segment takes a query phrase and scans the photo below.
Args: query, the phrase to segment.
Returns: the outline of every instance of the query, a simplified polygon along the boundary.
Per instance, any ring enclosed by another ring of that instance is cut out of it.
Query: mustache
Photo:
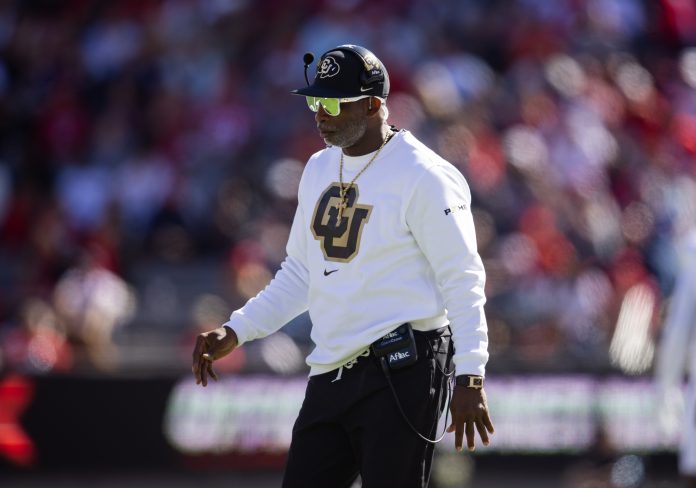
[[[321,131],[335,131],[336,129],[335,127],[329,124],[316,124],[317,129]]]

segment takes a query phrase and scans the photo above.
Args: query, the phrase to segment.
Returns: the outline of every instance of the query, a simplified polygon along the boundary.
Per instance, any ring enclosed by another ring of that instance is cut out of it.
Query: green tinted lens
[[[308,106],[312,111],[317,112],[321,103],[326,113],[332,116],[337,116],[340,112],[340,104],[339,99],[335,98],[324,98],[307,96],[306,98]]]
[[[332,116],[337,116],[340,112],[340,104],[339,99],[335,98],[323,98],[319,100],[327,113]]]
[[[313,112],[317,112],[319,104],[319,100],[317,97],[307,96],[306,95],[306,100],[309,107]]]

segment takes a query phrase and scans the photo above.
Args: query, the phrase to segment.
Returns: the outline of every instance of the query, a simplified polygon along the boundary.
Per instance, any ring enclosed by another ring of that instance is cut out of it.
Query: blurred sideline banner
[[[599,379],[589,376],[536,376],[495,378],[488,381],[486,388],[490,409],[496,429],[490,447],[480,447],[480,452],[513,453],[570,453],[587,451],[601,441],[619,452],[667,452],[676,450],[676,432],[669,436],[661,431],[656,421],[654,387],[648,380],[613,377]],[[235,452],[246,454],[260,451],[283,452],[289,447],[292,426],[300,408],[306,384],[306,378],[285,379],[274,377],[238,377],[226,379],[202,389],[189,379],[175,385],[167,405],[164,427],[169,442],[178,451],[191,454]],[[437,447],[441,449],[453,449],[454,435],[449,433]],[[443,414],[439,431],[445,427]]]
[[[13,404],[21,407],[0,419],[0,447],[22,438],[24,451],[33,455],[22,458],[30,468],[84,466],[151,467],[187,466],[191,467],[260,468],[281,467],[284,462],[293,424],[302,402],[307,379],[303,377],[260,376],[230,376],[203,389],[188,378],[148,378],[48,376],[22,379],[23,389],[6,388],[14,398],[0,398],[0,407]],[[476,454],[574,454],[596,449],[600,443],[618,452],[673,453],[677,447],[677,433],[666,437],[656,423],[654,388],[647,379],[629,379],[621,377],[563,376],[491,377],[486,387],[496,431],[489,448],[478,447]],[[0,466],[17,464],[7,453],[12,451],[0,449]],[[453,435],[449,434],[437,447],[441,451],[453,450]],[[18,391],[27,393],[24,399],[17,398]]]

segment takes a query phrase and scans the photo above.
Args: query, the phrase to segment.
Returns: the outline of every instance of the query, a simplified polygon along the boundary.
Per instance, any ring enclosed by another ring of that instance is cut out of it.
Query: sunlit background
[[[113,2],[78,0],[1,0],[0,13],[0,476],[24,486],[136,486],[198,486],[202,475],[214,486],[278,486],[293,420],[302,401],[311,323],[305,314],[271,337],[244,346],[219,363],[221,382],[203,391],[190,378],[190,357],[196,334],[216,327],[267,284],[282,262],[304,161],[323,146],[304,101],[288,92],[304,85],[302,55],[349,42],[369,47],[386,65],[391,78],[390,123],[409,130],[460,169],[471,186],[479,249],[486,266],[490,347],[487,388],[497,431],[491,446],[472,455],[455,454],[451,436],[438,446],[433,487],[528,486],[674,486],[677,433],[656,425],[652,364],[679,263],[679,242],[696,223],[696,46],[696,3],[679,0],[305,0],[132,0]]]

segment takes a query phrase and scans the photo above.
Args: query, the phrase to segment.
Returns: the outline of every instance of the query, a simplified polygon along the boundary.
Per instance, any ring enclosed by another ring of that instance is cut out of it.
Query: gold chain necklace
[[[347,197],[347,193],[361,174],[367,169],[376,158],[389,140],[392,134],[388,134],[378,149],[363,168],[355,175],[349,184],[344,187],[342,174],[344,157],[343,151],[341,151],[339,170],[340,200],[338,207],[338,217],[336,222],[336,226],[340,224],[342,218],[343,210],[348,207],[346,201]]]

